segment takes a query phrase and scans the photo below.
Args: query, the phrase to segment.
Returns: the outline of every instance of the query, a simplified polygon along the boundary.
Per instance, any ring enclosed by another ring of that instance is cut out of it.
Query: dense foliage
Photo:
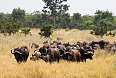
[[[4,33],[2,34],[7,35],[16,34],[18,31],[19,33],[19,31],[21,27],[21,25],[22,23],[16,20],[8,20],[10,21],[1,20],[0,23],[0,33]]]
[[[43,26],[42,28],[40,28],[39,36],[40,34],[42,38],[43,35],[45,38],[50,38],[50,34],[51,36],[53,32],[52,30],[52,26],[48,25],[47,26]]]
[[[70,6],[62,3],[68,1],[66,0],[44,0],[42,1],[46,4],[45,5],[42,10],[43,11],[35,11],[31,13],[26,13],[26,11],[20,8],[15,8],[13,9],[11,14],[7,13],[0,13],[0,32],[2,33],[11,35],[11,33],[15,34],[21,28],[26,28],[24,27],[31,28],[41,28],[45,26],[52,26],[53,29],[71,29],[88,30],[93,30],[90,33],[95,35],[103,37],[104,35],[108,35],[110,33],[107,33],[116,29],[116,16],[113,15],[113,13],[107,10],[106,11],[100,10],[96,10],[95,14],[93,15],[83,15],[83,16],[78,12],[74,13],[71,17],[70,13],[67,13],[67,9],[68,10]],[[115,35],[115,32],[112,32],[111,34]],[[15,20],[16,22],[13,21]]]
[[[31,35],[30,29],[31,30],[30,28],[22,28],[21,31],[21,33],[24,33],[26,37],[26,35]]]
[[[88,30],[89,30],[96,26],[104,26],[108,28],[108,30],[112,30],[116,29],[116,16],[112,16],[114,15],[110,12],[108,11],[101,11],[101,13],[99,14],[94,13],[96,14],[94,15],[83,15],[83,17],[80,13],[76,12],[78,13],[74,13],[71,17],[69,13],[63,13],[65,14],[58,13],[56,17],[56,27],[54,28],[60,28],[67,29],[65,28],[73,29]],[[22,23],[23,26],[22,27],[36,28],[40,28],[42,26],[46,24],[54,26],[53,25],[53,19],[51,15],[50,14],[38,11],[35,11],[29,14],[30,13],[27,13],[23,14],[23,15],[19,15],[20,16],[19,18],[18,16],[18,14],[21,14],[19,13],[16,14],[17,16],[17,17],[14,17],[16,15],[12,15],[16,13],[13,13],[9,14],[10,13],[4,14],[6,13],[0,13],[0,21],[11,21],[13,19],[17,20]],[[17,10],[23,11],[24,10],[20,10],[19,7]],[[20,21],[20,19],[24,20],[22,21]],[[23,17],[21,18],[21,16]]]

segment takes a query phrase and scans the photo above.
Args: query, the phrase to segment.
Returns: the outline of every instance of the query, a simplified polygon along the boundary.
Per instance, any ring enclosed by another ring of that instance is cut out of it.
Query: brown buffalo
[[[39,59],[41,55],[41,53],[39,52],[37,52],[31,55],[33,56],[29,58],[31,59],[29,60],[34,60],[35,61]]]

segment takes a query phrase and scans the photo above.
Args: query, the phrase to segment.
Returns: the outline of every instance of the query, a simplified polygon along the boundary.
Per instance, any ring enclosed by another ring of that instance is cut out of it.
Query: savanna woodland
[[[116,29],[116,16],[112,15],[114,14],[108,10],[95,10],[95,11],[94,15],[81,15],[78,11],[72,15],[66,11],[70,10],[70,5],[68,5],[63,3],[68,1],[66,0],[42,0],[45,4],[45,5],[41,11],[35,11],[31,13],[27,13],[26,10],[19,8],[21,7],[15,8],[13,9],[11,13],[7,13],[1,12],[0,15],[0,78],[116,78],[116,35],[115,37]]]

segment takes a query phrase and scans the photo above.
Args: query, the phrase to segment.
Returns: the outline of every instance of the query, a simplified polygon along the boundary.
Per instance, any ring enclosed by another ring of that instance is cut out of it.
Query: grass
[[[116,56],[115,52],[114,54],[109,53],[105,50],[96,50],[95,52],[94,59],[92,60],[87,60],[86,64],[82,62],[78,63],[74,62],[69,62],[62,60],[60,60],[60,63],[55,62],[52,64],[46,63],[42,60],[35,61],[31,61],[30,59],[25,63],[17,64],[16,60],[15,60],[13,55],[10,53],[11,49],[12,49],[19,46],[26,45],[28,46],[30,50],[30,54],[29,59],[34,49],[30,49],[30,45],[32,42],[36,42],[40,44],[41,47],[42,45],[42,43],[47,39],[43,38],[39,38],[41,37],[38,35],[39,30],[37,29],[32,29],[32,36],[26,36],[25,38],[24,34],[21,34],[19,33],[15,35],[11,36],[7,36],[5,37],[4,35],[0,34],[0,78],[115,78],[116,76]],[[102,39],[89,34],[89,31],[69,30],[68,31],[62,30],[57,30],[56,32],[55,30],[52,36],[52,40],[57,40],[58,38],[63,42],[69,42],[73,44],[74,43],[78,41],[90,41],[95,40],[95,41],[100,40]],[[103,39],[110,41],[110,43],[113,43],[115,41],[116,37],[106,37],[106,36],[102,38]]]

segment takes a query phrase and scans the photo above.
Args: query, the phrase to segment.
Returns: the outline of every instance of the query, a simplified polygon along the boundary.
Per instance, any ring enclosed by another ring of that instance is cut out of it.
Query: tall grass
[[[4,35],[0,34],[0,78],[116,78],[116,55],[115,53],[113,54],[106,52],[108,51],[102,50],[96,50],[93,58],[95,59],[91,60],[87,60],[87,62],[86,63],[80,62],[81,63],[73,62],[69,62],[62,60],[60,60],[60,63],[55,62],[52,64],[46,63],[42,60],[41,59],[35,62],[36,61],[32,61],[29,59],[34,49],[32,49],[30,48],[30,44],[33,42],[38,42],[41,47],[46,39],[45,38],[41,38],[38,34],[39,30],[37,29],[32,29],[32,36],[26,36],[26,38],[24,34],[17,33],[16,35],[11,36],[7,36],[5,37]],[[89,31],[70,30],[67,31],[63,30],[56,30],[58,31],[54,31],[53,35],[51,36],[52,40],[57,40],[58,38],[63,42],[69,42],[73,44],[74,43],[78,41],[89,41],[96,40],[94,41],[100,40],[102,39],[89,34]],[[21,45],[26,45],[29,47],[30,51],[30,55],[27,62],[25,63],[18,64],[14,58],[14,56],[10,53],[11,49],[16,48],[14,47],[23,46]],[[109,41],[112,43],[115,41],[116,37],[106,37],[106,36],[102,38]]]

